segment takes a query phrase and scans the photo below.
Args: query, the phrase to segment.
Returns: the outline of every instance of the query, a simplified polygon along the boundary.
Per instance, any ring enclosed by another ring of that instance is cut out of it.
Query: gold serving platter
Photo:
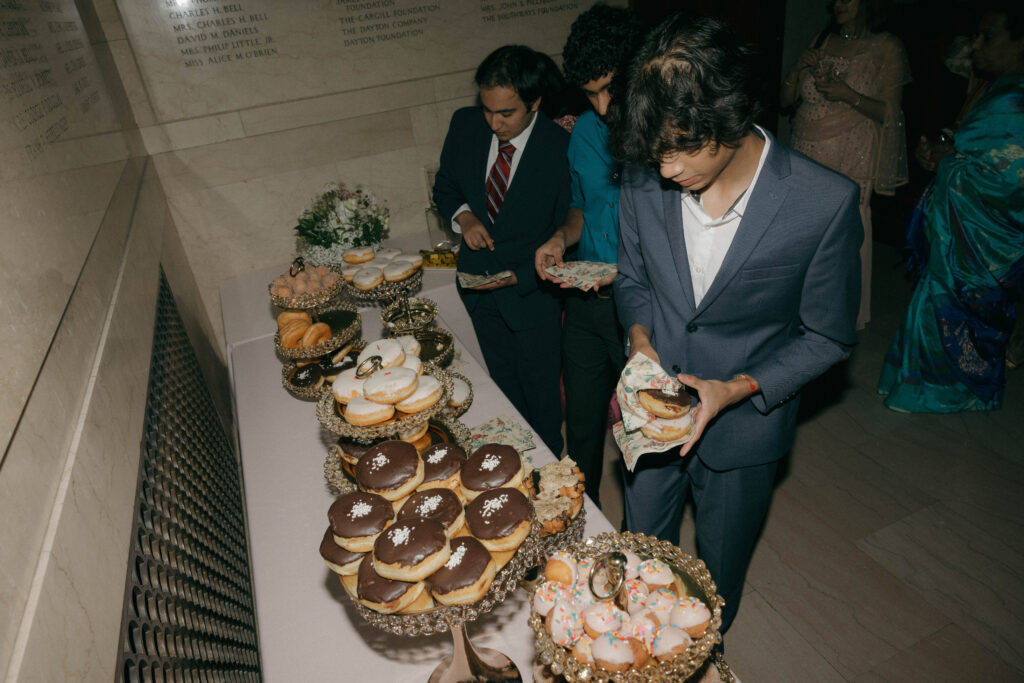
[[[301,309],[306,310],[323,306],[332,300],[341,292],[345,282],[340,270],[336,265],[326,265],[329,269],[339,275],[336,283],[330,287],[321,290],[315,294],[306,294],[290,297],[281,297],[274,293],[274,283],[269,283],[268,288],[268,293],[273,304],[284,309]],[[293,275],[303,270],[306,266],[302,258],[298,257],[293,262],[288,271]]]
[[[309,312],[315,322],[326,322],[331,328],[333,337],[325,342],[311,347],[288,348],[281,346],[280,333],[275,333],[274,338],[275,349],[279,355],[287,359],[312,360],[333,353],[347,344],[351,343],[358,338],[361,332],[361,317],[354,305],[346,302],[335,302],[318,310],[313,309]]]
[[[415,297],[401,297],[381,310],[381,318],[385,332],[392,336],[412,333],[416,330],[431,326],[437,314],[438,306],[436,302],[430,299]]]

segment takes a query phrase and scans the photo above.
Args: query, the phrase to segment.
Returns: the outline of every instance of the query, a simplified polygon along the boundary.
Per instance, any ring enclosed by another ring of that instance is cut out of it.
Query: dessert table
[[[263,677],[268,681],[312,681],[345,680],[360,675],[386,681],[426,681],[439,662],[452,651],[452,636],[446,633],[410,638],[395,636],[368,625],[355,610],[336,576],[326,566],[317,551],[327,525],[327,510],[334,499],[323,476],[324,459],[337,437],[321,428],[315,414],[315,402],[294,398],[281,385],[281,365],[273,346],[276,310],[268,299],[267,284],[287,268],[285,264],[226,281],[220,288],[228,365],[241,459]],[[437,324],[453,332],[458,356],[467,364],[457,369],[472,382],[475,397],[470,409],[460,420],[469,428],[505,413],[527,424],[488,376],[469,318],[456,292],[453,270],[426,270],[419,294],[438,302]],[[466,626],[474,645],[497,649],[515,661],[525,681],[531,680],[534,653],[527,594],[520,589],[501,606]],[[586,498],[586,536],[614,530],[598,509]],[[381,337],[380,308],[361,308],[364,340]],[[526,453],[538,468],[555,458],[534,433],[537,448]],[[409,252],[420,247],[412,237],[387,244]]]

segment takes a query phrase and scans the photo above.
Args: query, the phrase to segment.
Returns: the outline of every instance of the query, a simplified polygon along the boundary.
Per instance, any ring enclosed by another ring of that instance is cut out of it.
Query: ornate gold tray
[[[419,290],[422,284],[423,274],[422,268],[418,268],[414,273],[404,280],[393,282],[384,282],[371,290],[360,290],[351,283],[343,282],[342,289],[346,296],[359,303],[366,305],[390,303],[403,294],[407,295]]]
[[[376,425],[366,426],[351,425],[341,416],[338,405],[332,392],[324,394],[318,401],[316,411],[317,417],[323,427],[338,435],[350,438],[370,441],[390,437],[419,427],[436,415],[446,406],[452,391],[452,383],[448,373],[432,363],[423,362],[423,374],[435,377],[441,385],[441,397],[431,406],[419,412]]]
[[[345,282],[340,270],[337,266],[325,264],[331,270],[338,274],[338,281],[330,287],[323,289],[316,294],[305,294],[294,297],[281,297],[276,295],[273,290],[273,283],[268,285],[268,293],[273,304],[283,309],[309,309],[323,306],[336,297],[342,289]],[[294,275],[305,268],[303,257],[297,257],[289,268],[289,272]]]
[[[430,362],[441,367],[447,367],[454,358],[454,338],[451,332],[441,327],[432,326],[412,331],[411,335],[419,341],[421,347],[420,358],[424,363]]]
[[[319,387],[300,387],[295,385],[290,382],[290,378],[293,371],[297,369],[297,364],[290,360],[282,365],[282,384],[288,392],[297,398],[311,400],[318,400],[324,392],[331,393],[331,383],[325,380]]]
[[[710,609],[713,617],[703,636],[695,640],[684,655],[667,662],[656,662],[653,658],[647,666],[637,671],[610,673],[594,666],[579,663],[568,650],[554,643],[544,627],[544,619],[532,609],[528,622],[535,635],[535,646],[539,660],[550,668],[551,673],[562,676],[569,682],[590,681],[623,683],[645,681],[684,680],[699,670],[712,655],[715,644],[720,642],[721,611],[724,601],[716,592],[716,587],[703,561],[693,557],[676,546],[651,536],[624,532],[620,533],[603,533],[580,542],[567,549],[577,560],[587,556],[597,558],[614,551],[630,550],[642,558],[658,558],[668,563],[684,583],[688,594],[700,598]],[[732,681],[733,677],[726,666],[724,670],[720,669],[723,681]]]
[[[471,439],[471,434],[468,428],[458,421],[443,413],[438,413],[430,422],[428,433],[431,437],[431,445],[439,443],[454,443],[465,448]],[[353,479],[346,473],[344,464],[337,446],[332,446],[326,457],[324,465],[324,474],[330,491],[338,496],[357,490],[357,486]]]
[[[584,505],[580,510],[577,516],[571,520],[564,530],[545,536],[541,536],[540,540],[541,552],[545,558],[559,551],[567,551],[582,541],[586,522],[586,510]]]
[[[361,332],[361,317],[354,305],[346,302],[335,302],[318,311],[314,309],[310,311],[314,321],[326,321],[335,317],[343,327],[337,329],[331,324],[332,336],[327,342],[310,347],[288,348],[282,347],[279,332],[274,334],[274,344],[276,352],[284,358],[310,360],[330,354],[347,344],[358,338]]]
[[[381,317],[383,328],[389,336],[394,336],[408,334],[422,328],[431,326],[437,314],[438,306],[436,302],[428,298],[408,297],[403,296],[381,310]]]
[[[457,378],[465,382],[469,388],[469,392],[466,400],[463,405],[458,408],[448,405],[441,412],[454,418],[458,418],[465,414],[472,405],[474,397],[474,391],[472,382],[466,377],[460,373],[448,370],[448,373],[453,380]]]

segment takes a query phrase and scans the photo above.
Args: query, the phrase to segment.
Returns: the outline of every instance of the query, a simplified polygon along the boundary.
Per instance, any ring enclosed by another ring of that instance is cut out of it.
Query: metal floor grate
[[[161,274],[133,533],[128,569],[118,673],[121,681],[260,681],[260,666],[239,469],[230,442],[221,425],[166,280]]]

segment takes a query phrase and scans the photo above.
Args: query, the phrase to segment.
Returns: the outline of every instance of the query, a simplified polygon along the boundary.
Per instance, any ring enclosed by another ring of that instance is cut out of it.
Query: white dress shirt
[[[741,221],[753,189],[757,182],[768,154],[770,143],[767,136],[760,127],[755,127],[765,142],[754,176],[747,188],[721,217],[713,219],[705,210],[699,193],[683,191],[681,197],[683,229],[690,273],[694,292],[695,305],[699,305],[716,277]]]
[[[511,162],[506,193],[511,186],[515,174],[526,145],[538,118],[535,112],[529,125],[517,136],[509,140],[515,149]],[[483,180],[485,184],[498,155],[499,143],[497,136],[492,133],[490,146]],[[455,219],[461,212],[470,210],[468,203],[464,203],[455,212],[452,217],[452,230],[457,234],[461,234],[461,228]],[[478,217],[482,223],[484,217]]]

